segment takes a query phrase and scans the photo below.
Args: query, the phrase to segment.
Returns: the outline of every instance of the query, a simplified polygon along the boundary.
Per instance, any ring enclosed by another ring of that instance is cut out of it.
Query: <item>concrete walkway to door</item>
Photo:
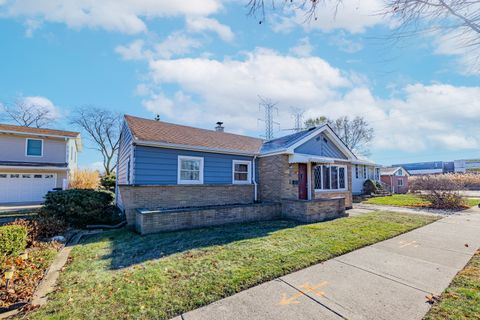
[[[439,295],[449,284],[458,271],[462,269],[480,246],[480,209],[473,208],[455,215],[449,216],[431,224],[396,237],[352,252],[257,286],[206,306],[181,315],[175,320],[224,319],[249,320],[264,319],[389,319],[422,319],[430,307],[425,296],[430,294]]]

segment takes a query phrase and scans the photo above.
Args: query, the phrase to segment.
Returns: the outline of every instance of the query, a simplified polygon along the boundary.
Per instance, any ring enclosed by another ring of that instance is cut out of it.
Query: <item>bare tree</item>
[[[352,150],[357,153],[368,156],[369,152],[368,146],[374,137],[374,130],[363,117],[358,116],[352,119],[345,117],[341,117],[335,120],[332,120],[322,116],[315,118],[309,119],[305,121],[306,127],[309,127],[328,124],[344,143]]]
[[[480,48],[480,0],[384,0],[385,6],[383,12],[372,12],[372,14],[381,15],[392,17],[399,22],[395,38],[400,38],[405,36],[409,36],[418,32],[429,32],[442,30],[442,34],[448,33],[455,35],[458,45],[471,49],[476,49]],[[343,0],[249,0],[247,6],[249,10],[249,14],[259,18],[261,24],[265,18],[267,9],[275,10],[279,6],[290,6],[304,12],[306,22],[312,19],[317,20],[317,11],[321,8],[326,8],[328,4],[333,4],[334,10],[331,15],[335,15],[340,6],[344,5]],[[475,54],[476,60],[475,62],[480,63],[480,54]]]
[[[119,145],[120,134],[122,119],[121,115],[108,110],[92,107],[83,107],[75,111],[70,122],[85,132],[91,142],[95,145],[94,149],[98,150],[102,154],[104,167],[106,176],[113,173],[116,167],[116,158]]]
[[[1,116],[0,114],[0,120],[9,122],[13,122],[12,121],[21,126],[30,127],[38,127],[36,128],[44,127],[50,124],[56,120],[56,116],[52,110],[42,105],[33,103],[25,100],[26,99],[17,99],[14,104],[8,105],[4,105],[0,104],[0,110],[4,109]]]

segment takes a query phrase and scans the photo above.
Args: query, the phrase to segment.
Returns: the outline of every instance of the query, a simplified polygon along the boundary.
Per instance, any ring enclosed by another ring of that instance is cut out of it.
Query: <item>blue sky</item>
[[[480,91],[479,74],[472,60],[472,53],[459,45],[457,35],[440,31],[411,37],[396,42],[393,26],[396,22],[376,14],[383,7],[380,0],[346,0],[335,16],[329,8],[322,9],[316,22],[304,23],[302,13],[287,7],[269,13],[264,24],[259,24],[257,19],[246,15],[245,1],[198,0],[194,1],[102,1],[98,3],[85,0],[70,1],[56,0],[0,0],[0,101],[7,102],[34,97],[43,101],[58,114],[57,127],[69,130],[68,116],[76,107],[91,105],[152,119],[158,112],[162,120],[212,129],[216,121],[224,121],[227,131],[258,136],[262,134],[263,126],[257,119],[263,117],[258,107],[258,94],[278,102],[280,127],[275,134],[279,136],[289,133],[288,129],[293,127],[291,107],[302,108],[305,118],[323,115],[334,118],[340,116],[364,116],[376,130],[370,158],[382,164],[436,160],[448,160],[480,157],[477,119],[480,115]],[[79,157],[81,166],[98,166],[99,155],[87,148]]]

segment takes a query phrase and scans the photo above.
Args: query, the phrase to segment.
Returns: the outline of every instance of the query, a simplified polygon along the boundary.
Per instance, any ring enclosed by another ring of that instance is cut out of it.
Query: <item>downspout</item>
[[[253,159],[253,175],[254,193],[254,202],[257,202],[258,198],[257,193],[257,189],[256,172],[256,161],[257,155],[255,155]]]

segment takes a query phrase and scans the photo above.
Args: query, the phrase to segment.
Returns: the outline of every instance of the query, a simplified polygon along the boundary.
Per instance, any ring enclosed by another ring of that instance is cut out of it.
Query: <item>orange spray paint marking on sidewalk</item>
[[[312,292],[316,294],[318,296],[324,296],[324,292],[317,289],[324,286],[328,283],[325,281],[313,286],[308,283],[306,283],[300,286],[303,290],[289,297],[284,293],[283,292],[282,297],[280,301],[279,300],[279,305],[283,305],[298,304],[300,303],[297,299],[306,294]]]

